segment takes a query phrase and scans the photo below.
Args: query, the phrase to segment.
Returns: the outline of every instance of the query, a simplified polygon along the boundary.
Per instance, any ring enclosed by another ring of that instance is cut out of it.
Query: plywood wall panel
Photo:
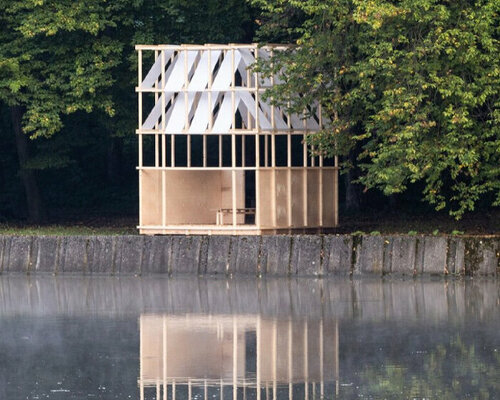
[[[273,227],[271,202],[272,202],[271,194],[271,190],[272,174],[270,170],[259,170],[259,202],[260,206],[258,212],[259,214],[261,227],[265,228],[268,227]]]
[[[219,171],[167,171],[166,175],[167,195],[166,193],[167,209],[167,224],[208,224],[216,222],[216,212],[221,203],[221,177]]]
[[[278,227],[288,227],[288,171],[284,170],[275,170],[276,178],[275,180],[276,184],[276,221]]]
[[[142,219],[142,225],[160,225],[162,217],[161,210],[162,205],[161,198],[161,170],[144,170],[140,172],[141,188],[140,199],[140,203]]]
[[[221,205],[218,207],[225,209],[232,209],[232,172],[227,170],[220,171],[221,183]],[[244,171],[236,171],[236,208],[245,208],[245,190]],[[229,213],[224,216],[224,224],[232,224],[232,217]],[[237,224],[244,224],[245,217],[242,213],[237,216]]]
[[[336,171],[334,170],[322,170],[323,178],[323,225],[327,227],[331,227],[335,226],[335,220],[334,197],[334,182]]]
[[[200,171],[172,170],[166,172],[167,198],[166,196],[167,208],[167,225],[184,224],[216,224],[216,213],[219,208],[231,208],[232,204],[231,195],[231,173],[227,171]],[[243,208],[244,206],[244,188],[243,173],[238,171],[236,180],[237,184],[237,206]],[[225,221],[231,220],[226,216]]]
[[[292,196],[292,227],[301,227],[304,225],[303,210],[304,204],[303,200],[304,196],[303,171],[301,170],[292,170],[291,173],[292,174],[291,179],[292,188],[291,192]]]
[[[319,214],[319,199],[321,195],[319,185],[319,176],[320,170],[307,170],[307,208],[308,226],[313,227],[319,226],[320,221]]]

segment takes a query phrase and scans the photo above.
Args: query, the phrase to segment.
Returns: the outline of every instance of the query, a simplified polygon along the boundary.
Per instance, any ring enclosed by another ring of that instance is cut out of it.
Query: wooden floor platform
[[[239,225],[235,227],[231,225],[171,225],[166,227],[154,226],[138,226],[140,234],[151,235],[246,235],[250,236],[257,235],[294,234],[332,233],[332,228],[320,227],[308,227],[286,228],[279,229],[275,228],[259,228],[255,225]]]

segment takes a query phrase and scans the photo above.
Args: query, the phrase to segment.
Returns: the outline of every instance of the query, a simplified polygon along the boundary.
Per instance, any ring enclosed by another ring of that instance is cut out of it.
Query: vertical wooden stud
[[[223,165],[223,148],[222,135],[219,135],[219,167],[222,167]],[[223,56],[224,58],[227,56],[227,52],[225,49],[223,52]],[[220,97],[218,104],[220,109],[222,98],[222,97]]]
[[[261,229],[260,210],[261,205],[260,202],[260,190],[261,192],[260,183],[260,132],[259,109],[259,81],[258,73],[256,72],[254,73],[255,85],[255,132],[256,130],[255,139],[255,149],[256,153],[255,155],[256,161],[255,159],[256,172],[255,176],[256,182],[255,190],[256,194],[256,217],[255,215],[257,229]],[[258,61],[258,49],[255,45],[254,50],[255,61]],[[260,391],[258,391],[258,399],[260,399]]]
[[[138,159],[139,167],[143,167],[143,141],[142,134],[143,112],[143,108],[142,83],[142,50],[138,50],[138,79],[139,83],[138,100],[138,114],[139,144],[139,150]]]
[[[276,141],[275,137],[276,133],[275,112],[275,108],[273,104],[271,104],[271,163],[272,170],[271,181],[271,210],[273,227],[276,228],[277,226],[277,208],[276,185]],[[274,86],[274,73],[271,76],[271,86]],[[270,55],[272,60],[273,54],[272,49]],[[271,99],[271,103],[273,103],[273,99]],[[266,156],[266,162],[267,160],[267,154]],[[267,138],[266,143],[267,145]]]
[[[206,50],[208,53],[207,57],[208,61],[207,63],[208,65],[208,86],[207,84],[208,91],[207,95],[208,99],[208,131],[210,135],[212,129],[213,123],[212,100],[212,83],[213,79],[212,64],[212,52],[210,48]],[[207,165],[207,139],[205,134],[203,138],[205,143],[203,143],[204,149],[204,167],[208,166]]]
[[[293,223],[292,214],[292,146],[291,123],[291,117],[290,113],[287,113],[287,123],[288,127],[287,140],[287,205],[288,223],[288,227],[291,228]],[[290,107],[290,103],[288,103],[286,107]]]
[[[171,152],[171,167],[175,167],[176,165],[176,160],[175,138],[175,134],[171,134],[170,136]],[[172,94],[170,103],[171,107],[173,107],[174,97]],[[175,53],[173,53],[171,57],[171,61],[173,64],[175,57]],[[178,57],[180,57],[180,50],[177,54]]]
[[[138,50],[138,82],[139,86],[138,99],[138,132],[139,130],[138,139],[138,155],[139,177],[139,193],[140,197],[139,216],[139,226],[143,226],[143,217],[142,206],[143,202],[142,195],[142,185],[143,173],[142,169],[143,165],[143,141],[142,132],[143,114],[143,110],[142,83],[142,50]]]
[[[319,194],[318,199],[319,221],[319,227],[323,227],[324,223],[323,222],[324,207],[323,202],[324,189],[323,182],[323,157],[321,154],[319,157]],[[319,129],[323,129],[322,109],[321,104],[318,107]]]
[[[247,118],[248,124],[246,127],[247,130],[251,130],[252,128],[252,116],[250,111],[248,109],[247,111]],[[252,81],[251,83],[252,78],[251,73],[249,69],[247,69],[247,87],[249,91],[252,85]]]
[[[231,171],[232,179],[232,224],[235,228],[237,224],[237,213],[236,172],[236,137],[234,132],[236,124],[235,96],[235,51],[234,46],[231,50],[231,72],[232,76],[231,87],[231,107],[232,117],[231,150],[231,157],[232,167]]]
[[[184,93],[185,113],[185,117],[184,132],[186,136],[187,146],[187,152],[186,156],[187,160],[187,167],[191,167],[191,136],[189,133],[189,111],[188,97],[189,99],[188,92],[189,80],[188,73],[189,75],[188,66],[188,51],[186,48],[184,51]]]
[[[203,151],[202,159],[203,157],[202,163],[203,167],[207,168],[207,139],[206,134],[203,134],[202,137],[203,142],[202,145],[203,148],[202,153]]]
[[[155,159],[155,166],[157,169],[160,165],[160,158],[159,152],[160,154],[159,141],[159,137],[158,133],[155,133],[154,137]],[[159,92],[158,94],[159,85],[158,78],[157,78],[154,85],[155,91],[154,98],[155,96],[155,104],[157,104],[159,100]],[[155,63],[158,58],[159,54],[158,50],[155,50],[154,53],[155,59]],[[155,123],[155,131],[157,132],[159,128],[158,119]]]
[[[165,51],[161,49],[161,70],[162,90],[161,97],[162,117],[162,121],[161,125],[162,129],[162,168],[161,175],[162,181],[161,185],[162,199],[162,228],[165,229],[166,225],[166,195],[167,197],[166,188],[166,108],[165,89],[166,85],[165,66],[166,65],[165,58]]]
[[[246,139],[246,135],[242,134],[244,135],[239,136],[241,137],[241,166],[244,168],[246,165],[246,156],[245,151],[246,153],[246,147],[245,143]]]
[[[303,171],[303,223],[306,228],[308,225],[308,187],[307,189],[308,181],[308,152],[306,140],[307,132],[307,126],[305,118],[303,124],[305,132],[303,136],[303,162],[304,166]]]
[[[269,143],[268,136],[269,136],[267,132],[265,133],[264,134],[264,166],[267,168],[269,165],[269,148],[268,141]]]
[[[175,152],[176,147],[176,143],[175,136],[177,135],[171,134],[170,137],[170,141],[171,159],[171,167],[175,167],[176,165],[176,150]]]
[[[222,168],[223,164],[223,150],[222,139],[222,135],[219,134],[218,137],[218,147],[219,163],[219,167]]]

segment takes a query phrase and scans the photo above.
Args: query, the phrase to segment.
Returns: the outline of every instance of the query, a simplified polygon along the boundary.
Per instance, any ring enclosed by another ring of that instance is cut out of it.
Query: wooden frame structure
[[[330,228],[338,225],[338,161],[311,155],[304,138],[323,128],[322,108],[313,106],[301,115],[291,114],[261,97],[269,87],[279,83],[279,76],[264,78],[249,68],[260,58],[269,58],[285,47],[229,44],[225,45],[181,45],[135,46],[138,53],[138,129],[139,151],[138,162],[140,206],[138,228],[142,234],[258,234]]]
[[[279,320],[264,319],[257,315],[187,315],[183,316],[161,315],[140,315],[140,375],[138,381],[140,400],[151,397],[154,393],[156,399],[194,398],[247,399],[267,400],[287,397],[291,400],[298,398],[307,400],[322,399],[339,394],[339,329],[337,321]]]

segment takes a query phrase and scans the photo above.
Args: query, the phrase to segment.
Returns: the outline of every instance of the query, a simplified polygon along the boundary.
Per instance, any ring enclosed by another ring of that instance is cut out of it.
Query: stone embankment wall
[[[211,274],[227,275],[282,276],[374,275],[479,275],[500,276],[500,237],[389,236],[317,235],[276,235],[272,236],[57,236],[0,236],[0,272],[53,273],[149,274],[154,273],[172,274],[183,273],[198,275]]]

